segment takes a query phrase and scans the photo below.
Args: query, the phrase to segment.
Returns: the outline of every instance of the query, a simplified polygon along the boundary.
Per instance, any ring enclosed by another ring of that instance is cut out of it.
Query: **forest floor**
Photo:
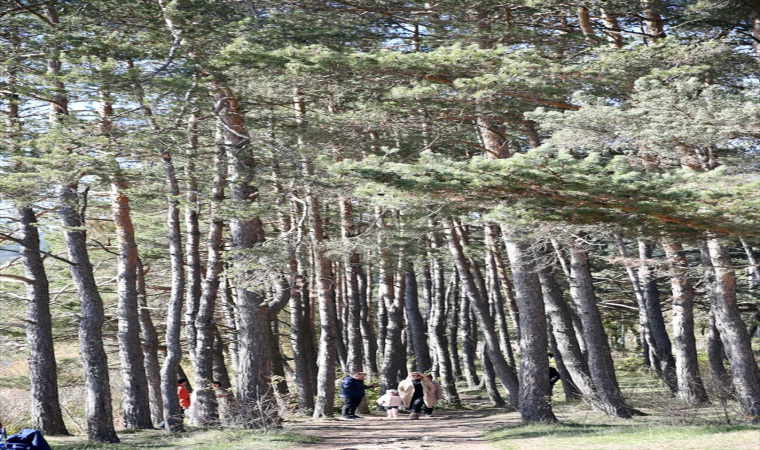
[[[350,420],[333,420],[293,419],[287,423],[286,428],[296,432],[319,437],[319,442],[312,444],[303,444],[289,450],[328,450],[431,449],[484,450],[496,449],[487,440],[485,433],[491,430],[509,425],[516,425],[520,423],[520,416],[515,413],[506,413],[505,409],[486,408],[480,409],[434,411],[433,417],[421,416],[419,420],[410,420],[408,413],[401,412],[397,418],[388,418],[384,412],[374,412],[370,414],[361,414],[362,419]],[[482,406],[469,403],[470,408]]]

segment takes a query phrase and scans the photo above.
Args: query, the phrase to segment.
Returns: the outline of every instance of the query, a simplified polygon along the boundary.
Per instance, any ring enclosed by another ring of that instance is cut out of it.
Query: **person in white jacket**
[[[402,400],[397,390],[391,389],[386,391],[386,393],[377,400],[377,403],[385,408],[388,417],[398,417],[398,412],[399,408],[402,404]]]
[[[426,405],[429,407],[436,405],[437,401],[435,398],[435,388],[433,384],[419,372],[412,372],[407,379],[400,382],[398,387],[399,393],[402,399],[404,406],[410,410],[410,414],[409,418],[413,420],[419,419],[422,408]]]

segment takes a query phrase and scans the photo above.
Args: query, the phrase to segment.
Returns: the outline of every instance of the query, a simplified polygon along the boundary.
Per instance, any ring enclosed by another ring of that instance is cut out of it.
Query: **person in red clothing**
[[[191,400],[190,393],[188,389],[188,380],[184,378],[178,380],[177,394],[178,394],[180,406],[185,410],[189,408],[191,404]]]

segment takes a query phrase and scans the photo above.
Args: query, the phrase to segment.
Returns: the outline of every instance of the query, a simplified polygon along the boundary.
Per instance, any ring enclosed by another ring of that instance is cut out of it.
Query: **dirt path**
[[[321,442],[314,444],[303,445],[291,450],[365,450],[388,449],[446,449],[469,450],[495,450],[483,437],[486,431],[513,423],[519,423],[519,417],[516,413],[508,414],[496,409],[477,409],[479,410],[436,411],[432,418],[422,417],[418,420],[409,420],[408,414],[395,418],[386,418],[385,413],[375,412],[360,419],[349,421],[345,420],[313,419],[303,418],[290,420],[287,428],[303,433],[321,437]]]

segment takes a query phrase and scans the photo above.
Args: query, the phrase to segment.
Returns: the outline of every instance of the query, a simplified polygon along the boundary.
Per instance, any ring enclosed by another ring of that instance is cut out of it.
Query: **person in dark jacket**
[[[346,376],[341,383],[341,389],[344,400],[344,404],[342,408],[342,418],[349,420],[359,419],[360,417],[354,413],[365,395],[365,390],[375,387],[375,385],[365,385],[364,380],[367,374],[362,372],[358,372],[350,376]]]

